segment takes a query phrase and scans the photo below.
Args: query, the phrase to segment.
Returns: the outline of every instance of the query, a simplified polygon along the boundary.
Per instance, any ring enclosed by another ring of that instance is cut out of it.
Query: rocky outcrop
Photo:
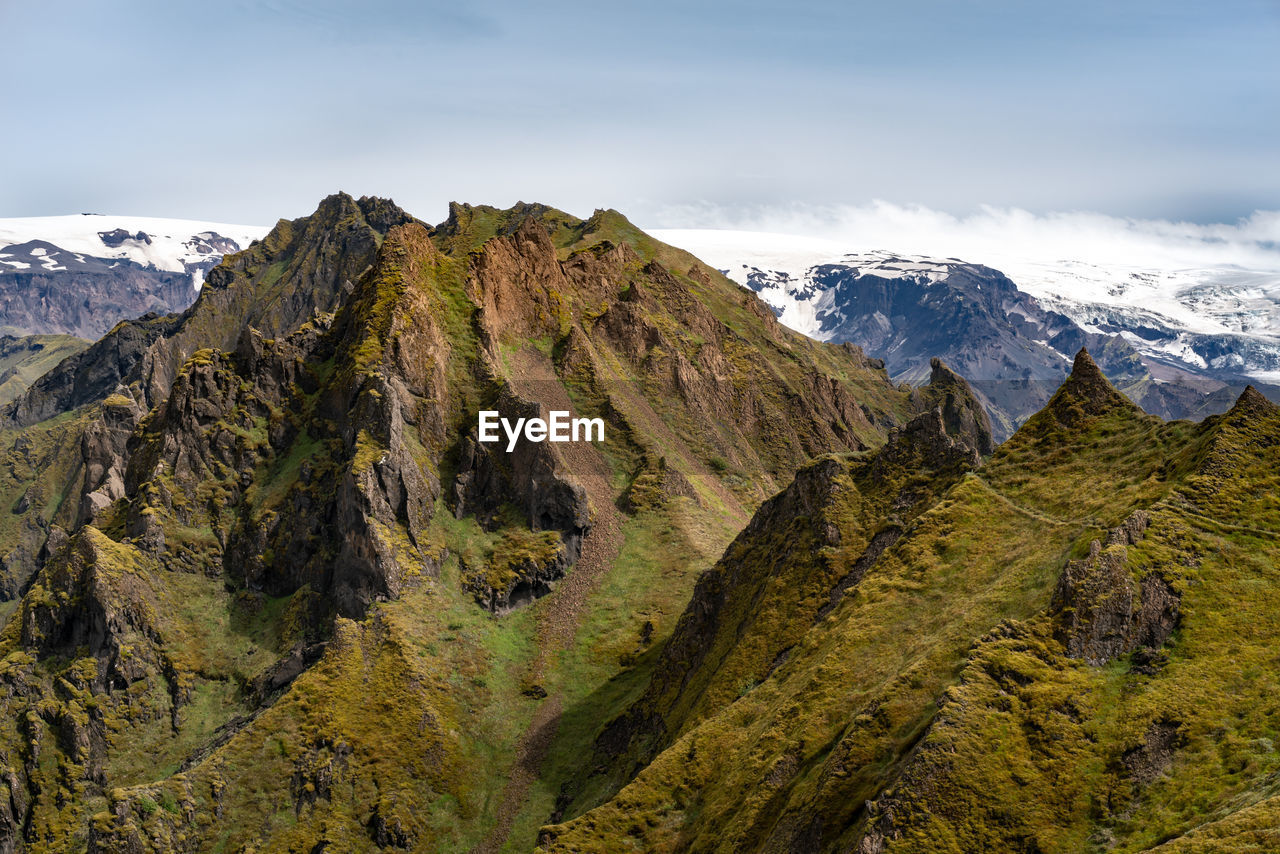
[[[1174,754],[1185,742],[1185,735],[1180,732],[1180,721],[1165,718],[1153,721],[1148,728],[1141,744],[1125,752],[1120,760],[1136,787],[1144,787],[1166,772],[1172,763]]]
[[[700,504],[695,486],[676,468],[669,465],[665,457],[647,458],[642,465],[633,475],[627,489],[619,500],[619,506],[624,512],[635,513],[645,509],[655,509],[669,505],[675,498],[684,498]]]
[[[549,442],[533,443],[521,438],[509,453],[504,435],[498,443],[480,443],[475,427],[462,439],[458,469],[453,486],[454,513],[458,516],[474,516],[487,530],[495,530],[504,523],[504,510],[511,507],[525,520],[531,533],[554,532],[556,542],[530,552],[526,550],[517,557],[496,553],[488,558],[488,566],[463,568],[464,583],[482,605],[495,613],[504,613],[548,593],[579,558],[583,539],[591,530],[590,507],[585,489],[565,476],[564,465]],[[493,408],[512,423],[521,418],[540,417],[541,407],[504,387]]]
[[[312,323],[289,339],[285,350],[246,338],[237,355],[257,383],[268,383],[262,394],[274,406],[268,417],[280,430],[268,430],[271,453],[278,458],[293,453],[302,457],[292,483],[265,502],[255,500],[228,537],[226,570],[251,588],[280,596],[307,585],[326,596],[339,614],[361,616],[371,602],[396,596],[415,579],[436,574],[441,556],[424,539],[439,491],[438,466],[446,437],[441,400],[448,398],[443,371],[450,351],[419,282],[436,251],[420,225],[392,228],[382,246],[375,266],[361,279],[332,323]],[[328,359],[336,366],[332,377],[322,383],[308,365]],[[282,412],[305,413],[312,407],[310,418],[277,418]],[[277,401],[269,389],[279,389]]]
[[[20,612],[21,642],[24,647],[42,652],[84,650],[96,659],[96,673],[92,681],[97,690],[121,689],[162,665],[152,646],[160,642],[157,620],[161,605],[144,568],[145,558],[128,546],[116,543],[91,526],[84,527],[52,555],[31,592],[24,598]]]
[[[280,407],[306,387],[316,388],[305,364],[319,337],[313,328],[266,347],[255,329],[245,331],[241,346],[234,355],[211,350],[197,352],[177,377],[168,398],[148,416],[128,445],[125,487],[130,498],[126,528],[137,543],[163,560],[188,562],[198,555],[167,546],[164,531],[166,519],[189,528],[208,525],[214,540],[201,545],[216,550],[227,543],[235,515],[233,511],[258,468],[292,440],[297,428],[280,414]]]
[[[891,430],[885,446],[874,457],[871,468],[873,478],[888,478],[893,471],[932,472],[939,473],[965,470],[979,466],[983,457],[993,450],[990,422],[968,383],[935,358],[930,385],[912,391],[911,404],[919,413],[905,425]]]
[[[127,442],[146,413],[122,386],[117,392],[104,401],[99,418],[88,426],[81,439],[81,453],[83,460],[84,472],[76,527],[91,522],[112,504],[126,494],[125,474],[127,466]]]
[[[963,437],[957,437],[948,432],[942,407],[938,407],[915,417],[903,427],[892,432],[886,445],[874,458],[872,472],[874,477],[885,477],[891,469],[901,470],[922,467],[927,470],[942,471],[976,467],[982,459],[977,448],[967,443]]]
[[[912,390],[913,405],[921,411],[935,407],[939,409],[945,432],[977,451],[982,456],[989,456],[994,449],[991,421],[985,409],[980,403],[967,381],[948,367],[942,360],[935,357],[930,361],[931,371],[928,385]]]
[[[502,615],[548,594],[577,560],[578,553],[570,551],[564,539],[553,532],[544,531],[542,536],[516,533],[502,539],[483,565],[472,567],[463,562],[460,568],[464,587],[474,595],[478,603],[496,615]]]
[[[1137,544],[1145,535],[1149,521],[1148,513],[1139,510],[1110,532],[1105,545],[1094,539],[1088,557],[1068,562],[1055,590],[1051,611],[1058,619],[1056,635],[1070,657],[1083,659],[1096,667],[1139,648],[1156,649],[1162,646],[1178,625],[1180,596],[1160,572],[1149,572],[1139,580],[1134,579],[1127,560],[1127,548]]]
[[[1135,405],[1113,387],[1086,349],[1081,349],[1076,355],[1071,373],[1051,399],[1043,411],[1068,428],[1078,427],[1088,419],[1101,416],[1116,410],[1135,412],[1139,411]]]
[[[532,531],[554,530],[563,533],[575,561],[580,539],[591,527],[586,491],[565,477],[552,445],[546,442],[533,443],[520,438],[512,451],[507,452],[505,435],[498,443],[480,443],[474,428],[463,438],[458,469],[453,488],[456,516],[475,515],[485,527],[493,528],[499,521],[500,511],[508,504],[514,505],[527,520]],[[494,405],[500,416],[515,423],[518,419],[540,417],[540,405],[521,398],[505,388]]]
[[[388,200],[366,197],[356,200],[343,192],[325,198],[314,214],[292,221],[282,221],[259,243],[210,270],[197,302],[183,315],[179,328],[149,349],[136,374],[151,406],[163,400],[182,365],[199,349],[234,350],[244,329],[252,326],[268,339],[281,338],[321,315],[333,312],[375,262],[383,238],[392,226],[413,221],[411,217]]]

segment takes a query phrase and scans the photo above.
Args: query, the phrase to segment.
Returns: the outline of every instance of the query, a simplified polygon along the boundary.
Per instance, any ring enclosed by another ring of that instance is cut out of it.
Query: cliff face
[[[1280,629],[1269,617],[1280,520],[1274,500],[1280,449],[1280,410],[1250,388],[1229,413],[1193,425],[1148,417],[1110,386],[1087,353],[1079,354],[1071,376],[1046,407],[978,468],[970,461],[929,472],[935,449],[904,464],[927,484],[869,502],[895,519],[848,513],[866,494],[856,471],[922,448],[944,449],[941,409],[907,427],[871,459],[815,466],[760,512],[717,567],[703,576],[641,699],[603,729],[594,760],[597,785],[575,789],[562,823],[543,828],[540,841],[546,851],[610,851],[627,844],[647,850],[858,851],[1152,850],[1247,850],[1271,824],[1274,757],[1260,733],[1275,722],[1265,666]]]
[[[855,349],[821,346],[781,329],[755,299],[691,257],[653,241],[612,211],[582,221],[538,205],[499,210],[455,205],[446,224],[432,229],[385,201],[337,196],[211,271],[198,301],[182,314],[121,323],[91,348],[45,376],[5,410],[16,529],[6,533],[5,577],[12,615],[0,640],[6,710],[0,744],[13,769],[0,829],[4,845],[190,852],[214,847],[453,848],[523,839],[552,811],[511,769],[533,769],[558,789],[589,745],[579,730],[594,715],[618,713],[623,694],[588,704],[582,693],[642,679],[689,593],[694,569],[722,548],[745,515],[815,454],[878,447],[890,428],[921,407]],[[545,416],[551,407],[605,420],[607,440],[597,445],[520,442],[511,454],[476,440],[476,411]]]
[[[113,260],[66,252],[46,241],[36,240],[2,247],[8,265],[0,269],[0,327],[21,334],[58,334],[96,340],[121,319],[184,310],[197,296],[190,273],[154,269],[126,259]],[[21,263],[26,269],[13,269]]]

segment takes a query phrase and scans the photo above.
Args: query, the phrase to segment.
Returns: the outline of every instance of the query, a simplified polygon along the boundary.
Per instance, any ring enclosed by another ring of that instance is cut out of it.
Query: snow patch
[[[73,255],[112,259],[125,259],[161,270],[184,272],[191,265],[206,262],[223,251],[199,251],[202,246],[207,247],[216,235],[234,242],[237,251],[246,249],[252,241],[266,236],[269,227],[162,218],[82,214],[78,215],[0,219],[0,248],[36,240],[53,244]],[[123,239],[117,247],[108,247],[99,235],[120,229],[130,235],[145,234],[150,240]]]

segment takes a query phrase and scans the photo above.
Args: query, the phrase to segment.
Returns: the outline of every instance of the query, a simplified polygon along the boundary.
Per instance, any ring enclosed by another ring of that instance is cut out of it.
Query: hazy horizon
[[[471,4],[252,0],[223,5],[130,0],[109,6],[76,0],[53,4],[0,4],[0,24],[8,37],[0,68],[16,86],[4,148],[8,173],[0,189],[0,217],[92,212],[262,223],[308,213],[318,199],[335,190],[389,196],[424,218],[441,217],[449,199],[498,205],[533,199],[581,214],[600,206],[620,209],[640,223],[670,225],[670,211],[813,208],[884,203],[966,217],[990,207],[1042,214],[1088,211],[1114,217],[1228,224],[1280,206],[1279,138],[1280,8],[1269,0],[1238,0],[1210,7],[1187,2],[1084,3],[1063,7],[995,0],[963,4],[921,0],[902,4],[653,2],[641,10],[556,2],[531,6],[499,0]]]

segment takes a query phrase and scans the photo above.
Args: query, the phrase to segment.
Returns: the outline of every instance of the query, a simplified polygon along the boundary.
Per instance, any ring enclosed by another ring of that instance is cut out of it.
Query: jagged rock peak
[[[1071,373],[1068,378],[1068,382],[1073,382],[1080,385],[1091,386],[1101,384],[1114,391],[1100,368],[1088,352],[1087,347],[1082,347],[1076,355],[1074,359]]]
[[[955,467],[974,468],[981,463],[981,451],[971,443],[972,435],[956,434],[948,430],[946,404],[940,404],[916,416],[903,427],[892,431],[885,446],[876,457],[872,470],[879,478],[893,466],[924,466],[932,470],[939,471]],[[986,435],[989,444],[990,436],[989,429]],[[959,411],[953,408],[952,415]]]
[[[930,384],[936,384],[943,382],[952,377],[958,377],[939,357],[932,357],[930,360],[931,373],[930,380]]]
[[[391,199],[372,196],[362,196],[355,203],[368,223],[375,228],[385,233],[395,226],[404,225],[414,222],[415,218],[401,208]]]
[[[1091,417],[1098,416],[1117,408],[1139,411],[1135,405],[1114,388],[1085,348],[1081,348],[1075,358],[1072,371],[1046,407],[1063,424],[1073,426]]]
[[[1267,398],[1252,385],[1248,385],[1229,412],[1227,416],[1261,416],[1275,413],[1279,407]]]
[[[939,411],[946,434],[984,456],[991,454],[995,450],[990,419],[984,407],[980,404],[967,381],[938,358],[934,357],[930,360],[931,372],[929,384],[916,393],[918,411],[935,408]]]
[[[302,219],[323,222],[336,222],[351,216],[361,216],[371,226],[384,233],[395,226],[412,222],[416,219],[397,205],[393,200],[374,196],[361,196],[358,200],[342,190],[321,199],[314,213]]]
[[[532,220],[542,224],[549,232],[555,229],[552,223],[572,227],[580,225],[582,221],[547,204],[518,202],[509,208],[503,209],[487,205],[474,205],[455,201],[449,203],[447,219],[436,227],[435,231],[447,239],[474,232],[483,235],[491,234],[501,236],[513,235],[527,221]]]

